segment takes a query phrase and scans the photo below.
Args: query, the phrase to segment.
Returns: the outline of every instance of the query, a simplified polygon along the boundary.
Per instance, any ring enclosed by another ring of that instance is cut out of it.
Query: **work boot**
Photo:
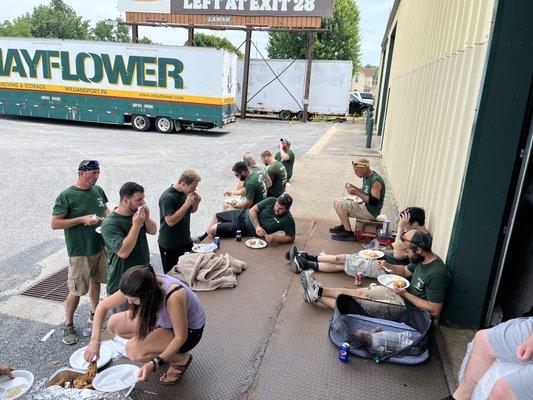
[[[352,231],[343,230],[342,232],[334,233],[330,237],[334,240],[355,242],[356,240],[354,232]]]
[[[336,226],[335,226],[329,229],[329,232],[332,233],[343,232],[341,231],[345,230],[344,226],[341,224]]]
[[[68,345],[73,345],[77,343],[78,339],[78,338],[75,332],[74,327],[71,323],[70,325],[65,325],[63,329],[63,335],[62,339],[63,343],[67,344]]]

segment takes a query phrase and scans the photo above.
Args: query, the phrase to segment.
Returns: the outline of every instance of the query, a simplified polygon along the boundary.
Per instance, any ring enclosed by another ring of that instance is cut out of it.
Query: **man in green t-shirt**
[[[271,179],[272,185],[268,189],[268,197],[278,197],[285,192],[286,182],[287,184],[287,172],[285,168],[281,162],[276,160],[273,156],[270,151],[265,151],[260,155],[262,163],[266,166],[268,166],[267,172]]]
[[[284,244],[293,243],[295,236],[295,222],[289,210],[292,204],[292,197],[286,193],[276,199],[270,197],[258,203],[250,209],[240,210],[233,210],[217,213],[208,229],[208,233],[212,236],[227,237],[235,236],[236,232],[240,230],[243,236],[255,236],[264,237],[267,242],[272,243]],[[276,232],[281,232],[284,234],[271,235]]]
[[[295,160],[295,156],[294,151],[290,150],[291,142],[286,139],[281,138],[278,145],[279,151],[275,154],[275,159],[282,162],[287,172],[287,183],[289,182],[292,176],[293,172],[293,168]]]
[[[225,196],[240,195],[244,195],[244,200],[232,203],[230,208],[237,209],[243,209],[251,207],[267,197],[267,185],[264,176],[261,172],[252,172],[244,162],[238,162],[233,165],[232,170],[236,178],[243,182],[244,182],[244,190],[240,191],[228,191],[224,193]]]
[[[431,236],[416,230],[410,239],[406,254],[411,263],[406,266],[391,264],[381,261],[379,267],[392,273],[411,280],[409,288],[386,287],[381,285],[371,286],[367,288],[350,289],[342,288],[327,288],[313,278],[314,271],[310,269],[303,271],[300,276],[301,281],[304,291],[304,298],[311,303],[319,302],[331,308],[335,307],[336,299],[341,293],[358,298],[373,300],[373,302],[362,302],[362,306],[372,315],[380,315],[384,317],[389,317],[399,310],[394,306],[388,306],[384,303],[402,306],[409,304],[426,311],[433,317],[438,317],[441,312],[445,298],[447,287],[450,281],[450,274],[442,260],[431,251],[432,241]]]
[[[193,170],[185,170],[177,181],[164,191],[159,200],[160,216],[160,226],[158,242],[164,272],[167,273],[177,264],[178,258],[186,252],[191,250],[193,245],[190,233],[190,214],[196,212],[202,198],[196,192],[198,184],[201,179],[199,175]]]
[[[120,280],[125,271],[133,266],[150,264],[150,254],[146,234],[155,235],[157,231],[157,224],[150,216],[150,211],[144,201],[144,188],[139,184],[132,182],[127,182],[119,189],[120,203],[109,215],[102,224],[101,231],[109,257],[107,291],[108,295],[115,293],[119,287]]]
[[[65,326],[62,338],[63,342],[70,345],[75,344],[78,340],[73,324],[73,317],[79,303],[80,297],[88,293],[91,303],[91,321],[99,301],[101,285],[107,282],[107,259],[102,238],[95,230],[96,226],[110,213],[106,205],[108,200],[102,188],[96,185],[100,172],[99,163],[95,160],[84,160],[78,166],[78,178],[75,184],[59,194],[54,205],[51,225],[52,229],[63,229],[69,258],[67,286],[69,290],[65,304],[66,311]]]
[[[356,225],[358,220],[375,220],[380,213],[384,202],[385,194],[386,190],[384,181],[380,175],[370,169],[370,162],[366,159],[360,159],[352,161],[353,170],[356,176],[363,179],[363,186],[359,188],[349,183],[345,183],[345,188],[349,195],[357,196],[360,200],[348,198],[339,198],[334,200],[334,208],[340,220],[341,224],[330,229],[333,240],[350,241],[355,241],[355,235],[351,228],[349,217],[356,218]]]

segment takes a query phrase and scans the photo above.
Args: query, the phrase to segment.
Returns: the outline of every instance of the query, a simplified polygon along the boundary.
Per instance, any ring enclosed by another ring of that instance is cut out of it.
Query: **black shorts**
[[[244,215],[245,209],[239,210],[233,210],[221,212],[215,214],[218,223],[217,225],[216,236],[223,237],[234,237],[237,230],[244,230]]]
[[[178,354],[183,354],[188,352],[194,348],[199,342],[203,334],[204,327],[197,329],[188,329],[188,334],[186,342],[182,345],[178,352]]]

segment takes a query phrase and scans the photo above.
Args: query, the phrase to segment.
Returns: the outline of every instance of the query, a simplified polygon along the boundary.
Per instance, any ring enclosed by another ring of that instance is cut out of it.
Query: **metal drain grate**
[[[68,273],[68,267],[65,268],[50,276],[21,293],[21,295],[43,299],[45,299],[62,302],[66,300],[68,293],[67,283]]]

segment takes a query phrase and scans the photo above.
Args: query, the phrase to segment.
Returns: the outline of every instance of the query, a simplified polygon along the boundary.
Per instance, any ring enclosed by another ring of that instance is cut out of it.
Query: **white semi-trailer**
[[[117,124],[130,124],[136,130],[145,131],[154,126],[158,132],[167,133],[187,127],[202,129],[221,127],[235,120],[236,70],[237,56],[231,52],[209,48],[132,44],[86,41],[0,37],[0,114],[20,115]]]
[[[273,113],[278,115],[283,119],[289,119],[296,116],[301,120],[303,113],[306,70],[307,60],[271,60],[254,59],[250,61],[247,113]],[[313,60],[312,64],[308,110],[309,114],[318,114],[345,117],[348,111],[351,79],[352,75],[352,61]],[[241,106],[243,70],[243,60],[238,60],[237,77],[238,84],[237,99],[237,107]]]

